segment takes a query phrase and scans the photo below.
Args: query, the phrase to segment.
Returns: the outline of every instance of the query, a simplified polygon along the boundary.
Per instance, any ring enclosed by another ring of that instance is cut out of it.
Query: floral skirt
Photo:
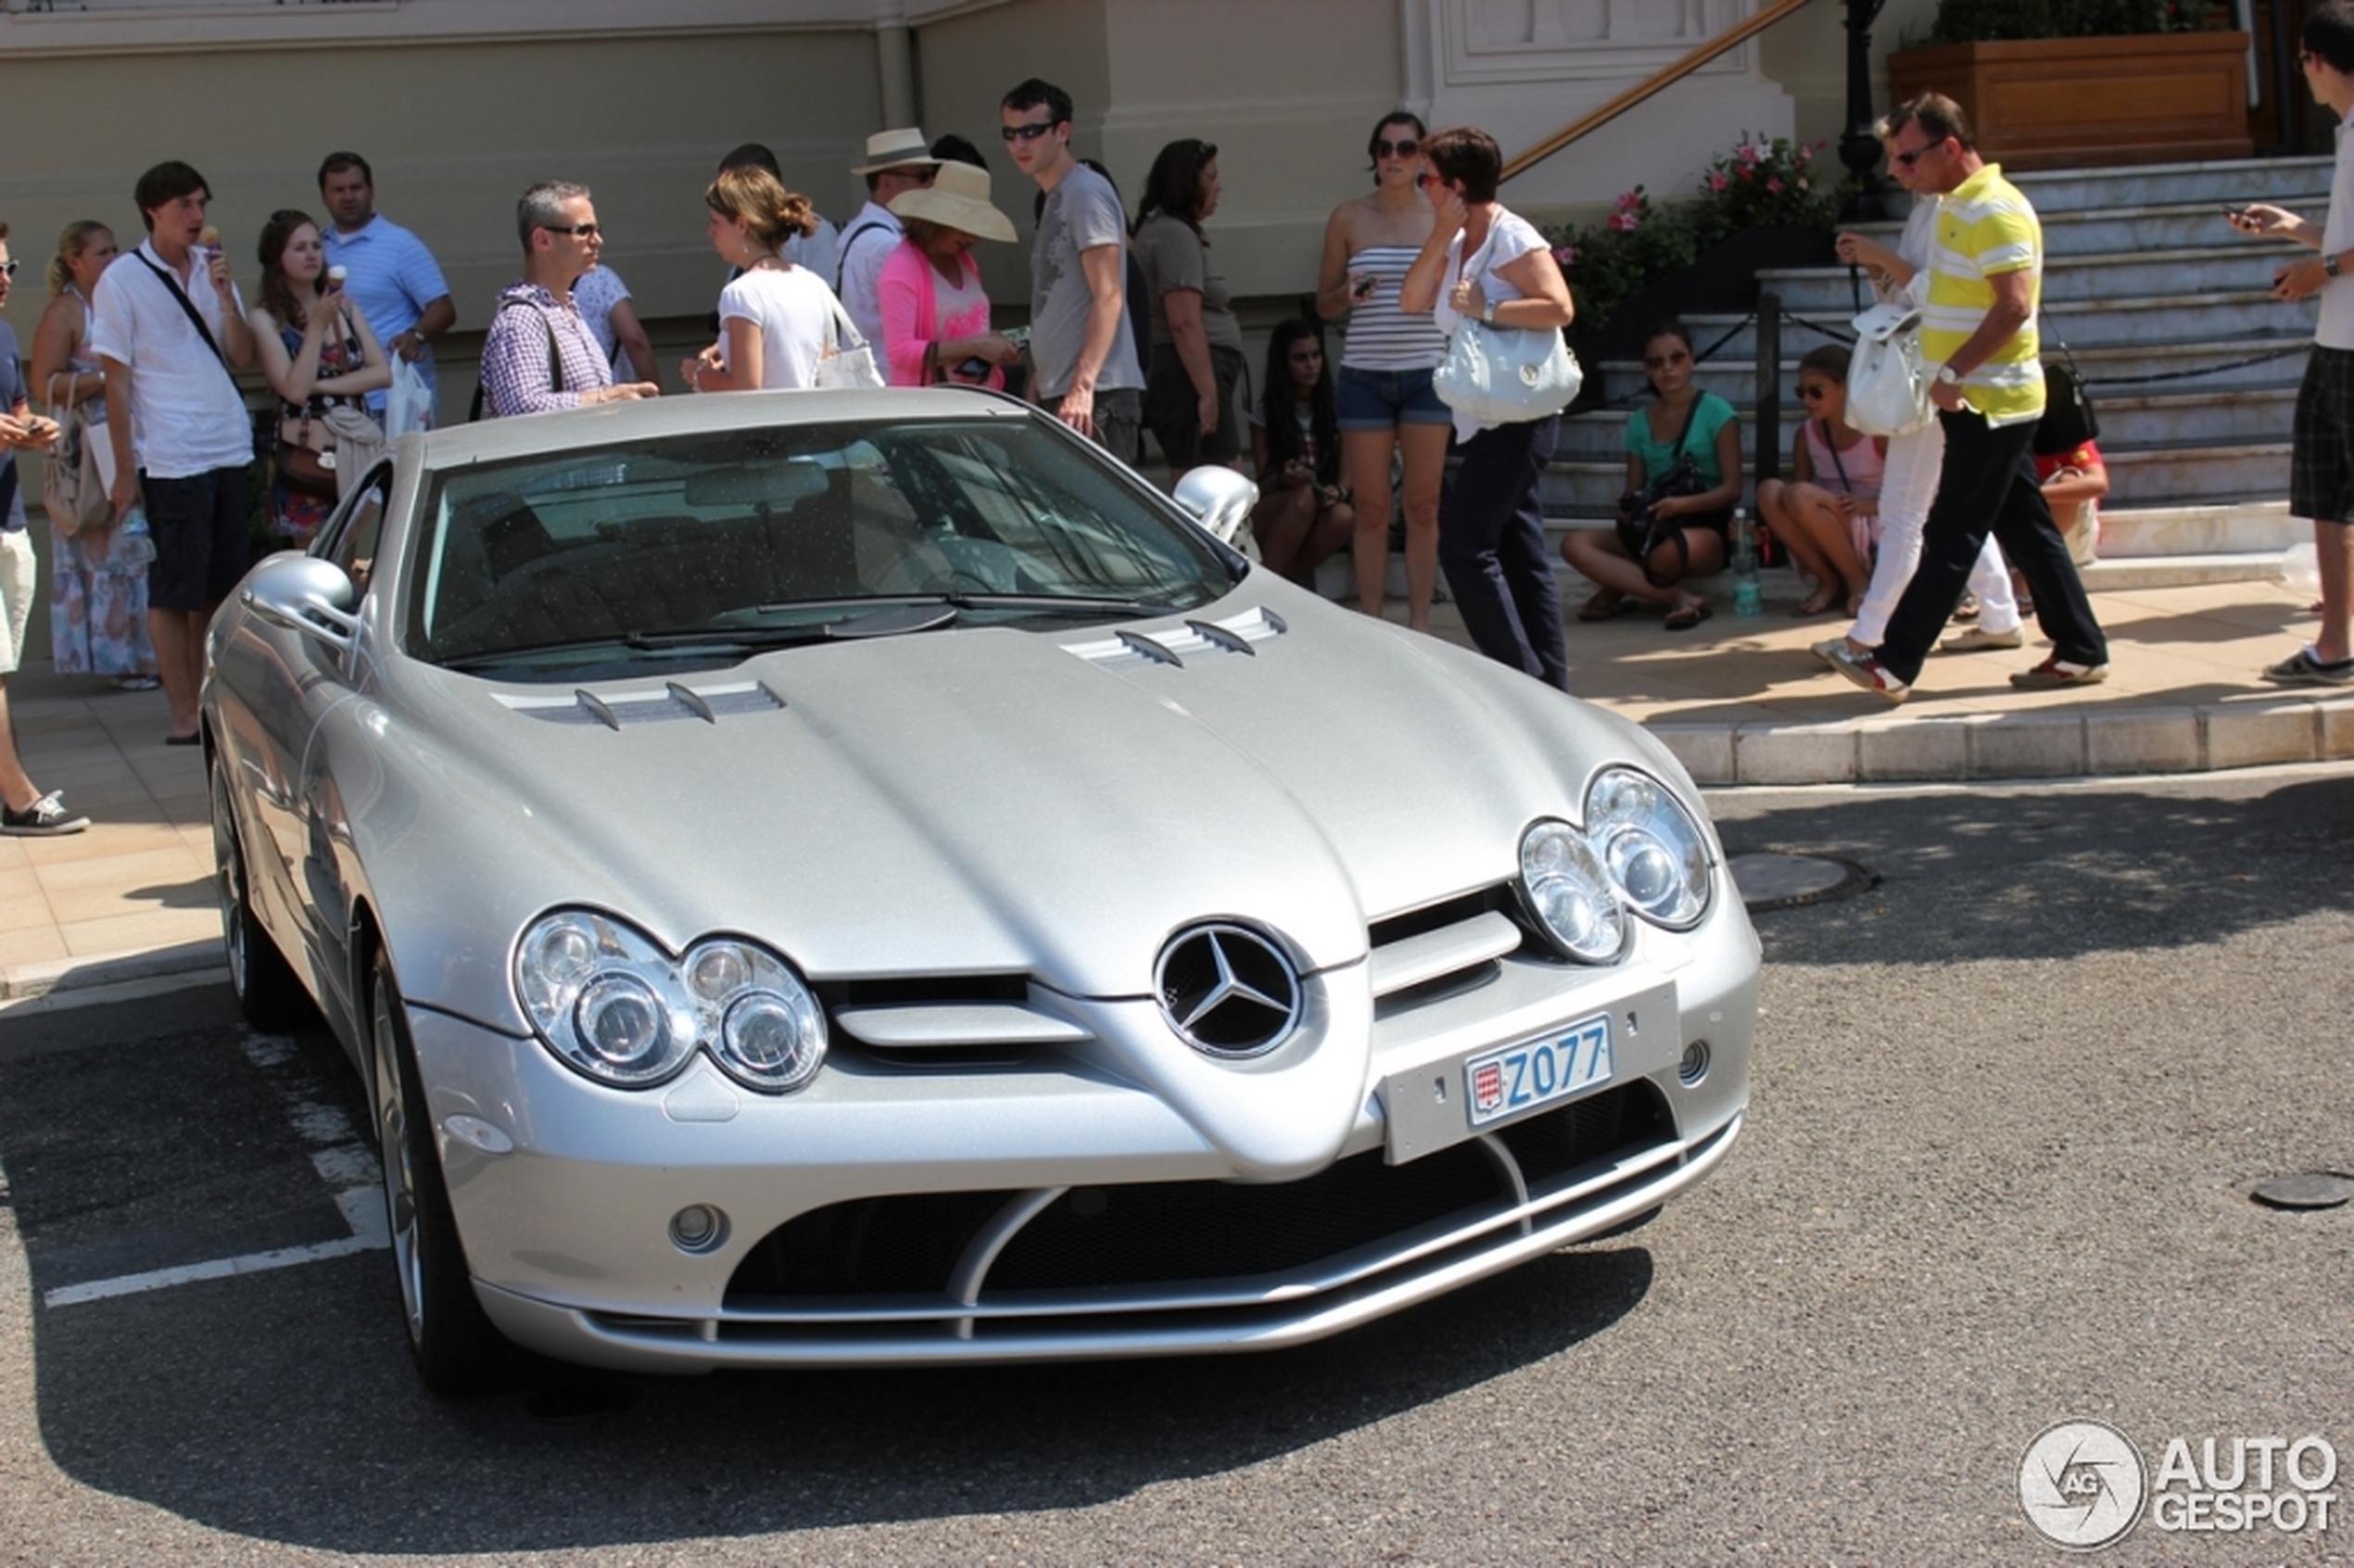
[[[153,676],[158,668],[147,628],[147,568],[120,560],[121,532],[109,525],[69,537],[52,528],[51,626],[54,668],[57,673],[108,676]]]

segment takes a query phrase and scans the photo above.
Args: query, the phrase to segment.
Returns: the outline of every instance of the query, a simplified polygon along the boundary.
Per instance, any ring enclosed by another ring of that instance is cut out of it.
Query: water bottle
[[[120,523],[120,559],[125,566],[145,567],[152,563],[156,557],[156,549],[143,506],[135,500]]]
[[[1754,616],[1762,612],[1762,586],[1759,576],[1755,537],[1745,509],[1736,508],[1733,516],[1733,608],[1737,616]]]

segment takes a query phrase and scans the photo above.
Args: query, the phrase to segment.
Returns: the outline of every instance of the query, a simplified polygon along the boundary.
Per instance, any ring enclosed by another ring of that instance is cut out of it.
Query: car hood
[[[1460,650],[1325,608],[1257,577],[1198,618],[1133,623],[1149,650],[1113,631],[972,627],[781,651],[726,669],[560,687],[505,685],[409,664],[386,689],[373,740],[428,760],[434,808],[384,814],[403,833],[461,820],[470,843],[434,846],[462,859],[487,935],[560,904],[603,905],[677,950],[707,932],[733,931],[772,942],[813,979],[1021,974],[1075,995],[1147,995],[1158,954],[1171,932],[1203,918],[1243,919],[1278,935],[1311,970],[1362,959],[1368,921],[1512,877],[1525,824],[1543,815],[1574,816],[1589,768],[1626,751],[1626,726]]]

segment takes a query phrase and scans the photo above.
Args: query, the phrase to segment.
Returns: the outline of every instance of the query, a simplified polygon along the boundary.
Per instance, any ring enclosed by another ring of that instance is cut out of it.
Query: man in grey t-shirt
[[[1044,408],[1124,462],[1136,461],[1144,379],[1125,318],[1126,225],[1116,194],[1107,180],[1079,164],[1069,151],[1072,106],[1067,92],[1033,77],[1010,91],[1001,104],[1001,133],[1018,168],[1036,181],[1044,196],[1032,254],[1031,351],[1036,373],[1032,394]]]

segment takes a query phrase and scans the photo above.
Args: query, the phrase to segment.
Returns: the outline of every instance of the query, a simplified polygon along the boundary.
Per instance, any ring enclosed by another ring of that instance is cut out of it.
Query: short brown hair
[[[1892,139],[1908,123],[1918,123],[1930,140],[1941,142],[1950,136],[1965,149],[1974,149],[1974,138],[1961,106],[1944,94],[1924,93],[1893,108],[1886,119],[1886,138]]]
[[[1436,132],[1423,141],[1422,150],[1424,159],[1442,179],[1462,183],[1465,201],[1484,204],[1495,199],[1503,164],[1499,145],[1488,133],[1473,127],[1455,127]]]

